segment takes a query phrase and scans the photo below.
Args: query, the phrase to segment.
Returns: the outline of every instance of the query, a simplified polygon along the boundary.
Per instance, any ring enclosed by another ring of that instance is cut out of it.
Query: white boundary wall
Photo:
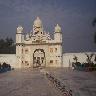
[[[0,62],[1,64],[5,62],[5,63],[10,64],[12,68],[16,68],[17,67],[16,64],[16,54],[0,54]]]
[[[74,62],[73,58],[75,57],[73,56],[77,56],[78,60],[78,62],[82,62],[80,63],[86,62],[86,58],[87,58],[85,54],[85,53],[89,54],[93,53],[96,54],[96,52],[84,52],[82,53],[64,53],[63,56],[63,67],[71,67],[72,66],[72,62]],[[18,68],[18,66],[16,64],[16,54],[0,54],[0,62],[1,64],[5,62],[11,65],[12,68]],[[95,64],[96,62],[94,62],[95,56],[95,54],[92,59],[92,60]]]
[[[94,53],[95,54],[96,54],[96,52],[84,52],[82,53],[64,53],[63,56],[63,67],[71,67],[72,66],[72,62],[74,62],[73,58],[74,58],[75,55],[78,59],[78,62],[83,63],[85,63],[87,58],[87,55],[86,57],[85,53],[90,54]],[[94,63],[96,63],[96,62],[94,62],[95,56],[95,55],[92,57],[93,64]]]

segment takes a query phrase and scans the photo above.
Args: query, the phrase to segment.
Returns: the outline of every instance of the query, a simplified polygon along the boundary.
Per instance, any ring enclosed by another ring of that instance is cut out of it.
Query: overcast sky
[[[94,44],[94,40],[93,40],[95,28],[93,28],[91,23],[92,23],[93,18],[96,17],[96,0],[0,0],[0,38],[12,37],[15,40],[16,27],[21,24],[24,28],[24,32],[26,33],[33,29],[32,28],[33,22],[38,15],[41,19],[43,23],[44,29],[46,31],[51,33],[49,34],[53,34],[54,30],[54,26],[58,23],[62,28],[63,40],[63,51],[66,52],[81,52],[92,51],[96,51],[96,44]]]

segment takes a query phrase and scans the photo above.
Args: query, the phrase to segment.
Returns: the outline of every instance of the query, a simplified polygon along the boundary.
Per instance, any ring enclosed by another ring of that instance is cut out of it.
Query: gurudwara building
[[[16,56],[17,62],[16,60],[18,68],[23,68],[30,67],[34,68],[39,67],[61,67],[62,65],[62,36],[61,27],[57,24],[54,29],[54,39],[51,38],[49,33],[44,30],[42,22],[39,18],[38,16],[34,22],[33,27],[33,28],[30,32],[24,35],[23,28],[22,26],[18,26],[17,28],[16,37]]]

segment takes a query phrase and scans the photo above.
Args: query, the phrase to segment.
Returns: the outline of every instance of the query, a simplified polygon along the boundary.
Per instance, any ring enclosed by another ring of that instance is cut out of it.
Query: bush
[[[76,62],[76,63],[73,62],[72,64],[72,68],[73,66],[75,70],[86,71],[96,71],[96,64],[92,63],[88,64],[90,63],[85,63],[81,64],[80,62]]]
[[[0,73],[6,72],[11,70],[11,68],[10,64],[6,64],[5,62],[1,65],[0,63]]]

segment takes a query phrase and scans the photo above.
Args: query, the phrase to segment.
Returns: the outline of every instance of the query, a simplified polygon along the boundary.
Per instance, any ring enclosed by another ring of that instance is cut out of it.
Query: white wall
[[[67,67],[71,66],[72,62],[74,62],[73,57],[74,59],[74,55],[78,57],[78,62],[82,62],[80,63],[86,62],[86,58],[87,58],[85,54],[85,53],[89,54],[93,53],[96,54],[96,52],[86,52],[82,53],[64,53],[63,56],[63,67]],[[6,63],[10,64],[13,68],[17,68],[16,63],[16,54],[0,54],[0,63],[6,62]],[[92,60],[95,64],[96,62],[94,62],[95,54],[92,59]]]
[[[0,62],[1,64],[5,62],[5,63],[10,64],[12,68],[15,68],[16,66],[16,54],[0,54]]]
[[[74,59],[74,54],[77,58],[78,56],[78,62],[82,62],[80,63],[86,62],[86,58],[87,58],[85,54],[85,53],[89,54],[93,53],[96,54],[96,52],[85,52],[83,53],[64,53],[63,56],[63,67],[67,67],[72,66],[72,62],[74,62],[73,57]],[[95,56],[95,54],[92,58],[92,60],[95,64],[96,62],[94,62]]]

